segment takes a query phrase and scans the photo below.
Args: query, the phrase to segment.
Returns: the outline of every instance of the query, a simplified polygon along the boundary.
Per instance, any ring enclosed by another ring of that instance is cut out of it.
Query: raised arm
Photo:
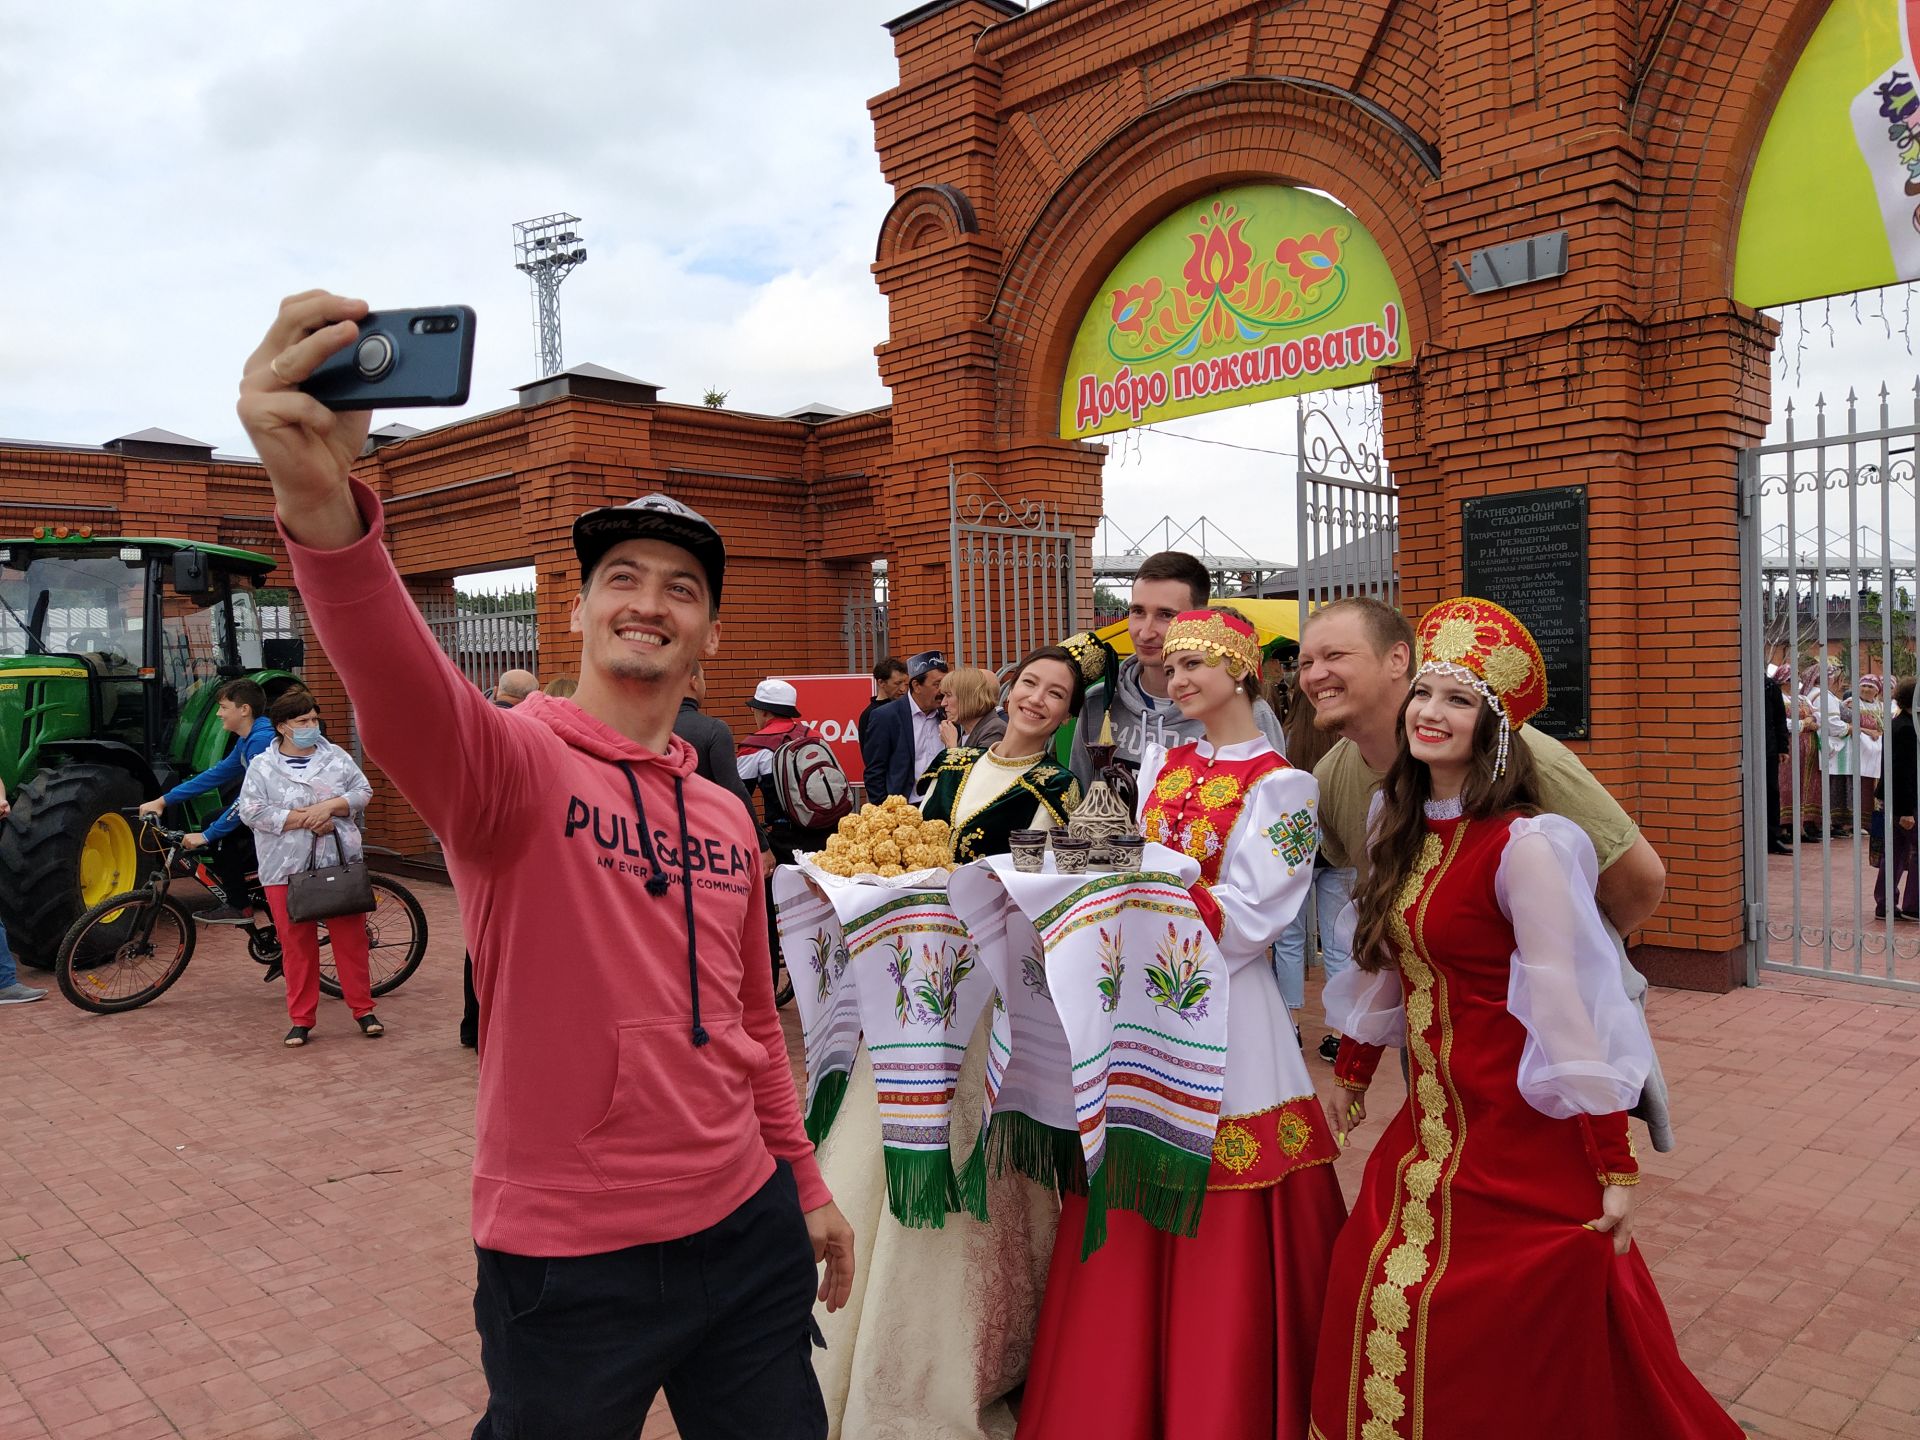
[[[487,701],[436,644],[381,543],[384,525],[381,503],[368,488],[350,480],[350,468],[366,439],[368,414],[330,411],[296,388],[324,359],[354,342],[366,303],[316,291],[288,298],[247,367],[240,386],[239,415],[265,466],[302,598],[322,647],[345,683],[365,744],[431,828],[454,848],[476,854],[521,835],[522,828],[504,822],[529,802],[527,757],[539,740],[539,728],[515,721]]]

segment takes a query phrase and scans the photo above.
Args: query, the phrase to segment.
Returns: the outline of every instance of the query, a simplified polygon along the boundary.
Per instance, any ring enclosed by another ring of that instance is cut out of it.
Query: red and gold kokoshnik
[[[1163,647],[1163,654],[1191,651],[1209,656],[1214,663],[1224,663],[1235,680],[1260,671],[1261,657],[1257,633],[1252,625],[1238,617],[1210,609],[1181,612],[1169,625]]]
[[[1547,701],[1545,664],[1534,638],[1518,619],[1502,607],[1480,598],[1460,597],[1440,603],[1426,612],[1418,628],[1421,671],[1436,670],[1456,675],[1484,695],[1510,727],[1517,729],[1541,710]]]

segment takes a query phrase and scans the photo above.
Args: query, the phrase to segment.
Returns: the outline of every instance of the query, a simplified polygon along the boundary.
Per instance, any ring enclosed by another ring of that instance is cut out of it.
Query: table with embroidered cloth
[[[807,1133],[819,1145],[833,1126],[864,1038],[878,1096],[890,1211],[906,1226],[939,1226],[960,1205],[949,1151],[953,1101],[968,1043],[992,994],[992,985],[942,887],[912,888],[852,881],[793,865],[776,869],[773,884],[782,954],[793,982],[805,1053]]]
[[[995,988],[982,1138],[961,1166],[961,1194],[969,1206],[984,1192],[987,1167],[1011,1167],[1042,1182],[1088,1195],[1087,1254],[1100,1246],[1108,1207],[1128,1208],[1168,1233],[1192,1235],[1199,1222],[1224,1091],[1228,1009],[1227,968],[1189,892],[1199,868],[1188,856],[1149,842],[1139,871],[1071,874],[1019,872],[1008,857],[993,857],[962,868],[949,879],[949,898]]]

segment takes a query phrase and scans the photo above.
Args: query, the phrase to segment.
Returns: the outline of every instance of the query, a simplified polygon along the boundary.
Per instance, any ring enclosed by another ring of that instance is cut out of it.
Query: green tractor
[[[26,539],[0,539],[0,769],[13,809],[0,826],[0,920],[22,962],[49,969],[66,928],[91,904],[139,884],[143,875],[130,809],[219,760],[233,742],[216,713],[217,691],[229,678],[252,677],[272,697],[298,683],[299,641],[264,641],[256,587],[276,563],[269,556],[230,547],[171,539],[95,537],[90,528],[46,525]],[[230,798],[207,795],[186,807],[189,823],[203,828]]]

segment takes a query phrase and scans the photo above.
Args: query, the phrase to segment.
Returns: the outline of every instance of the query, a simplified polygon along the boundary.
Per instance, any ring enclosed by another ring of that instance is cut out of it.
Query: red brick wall
[[[1740,774],[1736,456],[1766,428],[1772,323],[1730,303],[1732,251],[1746,175],[1779,90],[1825,0],[1771,0],[1675,7],[1610,0],[1137,0],[1058,0],[1016,18],[981,0],[955,0],[895,36],[901,84],[871,102],[882,169],[898,193],[874,265],[893,317],[880,362],[895,403],[890,538],[910,583],[896,588],[896,634],[940,622],[938,527],[901,518],[895,506],[957,461],[1016,489],[1057,499],[1082,524],[1098,516],[1098,448],[1060,442],[1056,406],[1070,340],[1107,270],[1140,234],[1181,202],[1225,185],[1259,179],[1322,187],[1350,206],[1381,243],[1405,296],[1415,357],[1382,382],[1388,457],[1401,487],[1401,569],[1407,606],[1416,613],[1460,585],[1460,503],[1471,496],[1579,482],[1589,486],[1593,737],[1577,748],[1638,817],[1669,865],[1669,897],[1641,942],[1726,959],[1741,945]],[[1486,245],[1560,229],[1569,232],[1570,274],[1556,281],[1474,298],[1450,265]],[[1298,82],[1336,85],[1390,111],[1440,157],[1436,176],[1415,148],[1357,105]]]
[[[730,551],[720,656],[709,665],[709,711],[741,731],[752,727],[743,701],[765,674],[837,671],[846,667],[841,604],[849,589],[867,585],[869,561],[885,552],[875,481],[887,469],[891,422],[883,410],[812,424],[669,404],[621,404],[564,397],[541,405],[487,414],[384,447],[358,462],[355,473],[383,497],[394,558],[416,599],[446,598],[455,574],[530,565],[537,571],[541,678],[579,671],[579,644],[569,632],[569,605],[579,586],[570,528],[580,511],[662,489],[698,509],[719,527]],[[100,533],[155,535],[242,545],[285,558],[271,519],[271,496],[257,463],[134,459],[100,449],[0,446],[0,534],[25,533],[38,523],[93,524]],[[371,761],[376,796],[369,828],[375,842],[412,855],[432,846],[424,825]],[[345,720],[349,709],[342,685],[309,631],[305,676],[325,714]]]

